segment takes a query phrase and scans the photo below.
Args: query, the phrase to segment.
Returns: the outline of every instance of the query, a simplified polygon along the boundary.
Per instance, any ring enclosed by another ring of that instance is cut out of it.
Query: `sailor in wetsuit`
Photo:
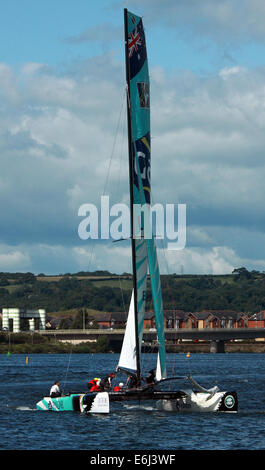
[[[126,384],[126,386],[129,388],[127,389],[136,388],[138,384],[137,376],[135,374],[131,374],[128,378]]]
[[[155,369],[153,369],[149,371],[145,379],[145,380],[149,387],[150,386],[154,384],[156,380],[155,379],[155,371],[156,373]]]
[[[113,372],[113,373],[108,374],[108,376],[102,378],[100,385],[101,386],[101,390],[107,391],[111,389],[112,387],[112,381],[115,377],[116,375],[117,374]]]

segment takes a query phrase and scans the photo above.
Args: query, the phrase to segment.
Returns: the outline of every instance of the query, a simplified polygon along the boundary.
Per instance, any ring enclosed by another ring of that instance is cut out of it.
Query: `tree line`
[[[44,308],[47,313],[71,309],[86,308],[109,312],[128,311],[131,294],[130,284],[127,280],[123,287],[120,277],[106,271],[101,271],[96,274],[84,272],[72,274],[62,275],[59,280],[45,280],[43,273],[40,281],[36,275],[29,273],[0,273],[0,307],[29,309]],[[164,309],[180,309],[186,311],[200,311],[204,309],[229,309],[249,313],[254,313],[265,309],[265,273],[257,271],[248,271],[245,267],[235,269],[232,274],[219,276],[209,275],[181,275],[173,274],[161,276]],[[89,279],[88,275],[95,276],[111,276],[110,286],[105,280],[102,284]],[[148,282],[146,297],[147,303],[147,309],[153,309],[150,283]],[[127,278],[131,278],[130,274],[126,273]]]

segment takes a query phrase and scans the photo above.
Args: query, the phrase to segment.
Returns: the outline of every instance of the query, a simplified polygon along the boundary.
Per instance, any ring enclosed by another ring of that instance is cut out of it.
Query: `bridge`
[[[204,329],[165,329],[165,337],[166,341],[171,341],[176,342],[179,340],[201,340],[210,342],[210,351],[214,353],[220,352],[224,352],[224,345],[225,341],[229,341],[237,339],[246,340],[250,339],[265,338],[265,328],[208,328]],[[118,351],[121,346],[125,330],[123,329],[99,329],[95,330],[91,329],[76,330],[72,330],[42,330],[38,331],[39,334],[56,338],[59,341],[67,341],[71,342],[82,341],[95,341],[101,336],[108,336],[111,345],[112,343]],[[146,342],[155,343],[157,338],[156,330],[150,330],[144,330],[143,339]]]

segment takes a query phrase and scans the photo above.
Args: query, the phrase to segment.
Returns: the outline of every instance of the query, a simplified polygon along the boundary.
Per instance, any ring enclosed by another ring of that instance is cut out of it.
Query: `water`
[[[158,411],[149,404],[140,406],[129,404],[124,405],[120,411],[115,410],[108,415],[85,415],[73,412],[58,413],[37,411],[35,405],[49,390],[54,381],[58,379],[66,392],[71,391],[85,392],[88,379],[98,376],[102,376],[115,369],[118,359],[117,354],[87,354],[65,355],[41,354],[31,355],[27,365],[25,355],[12,355],[8,356],[1,354],[0,359],[0,398],[1,402],[0,417],[0,450],[55,450],[59,449],[84,450],[155,450],[260,450],[265,449],[265,375],[264,370],[265,356],[261,354],[194,354],[188,359],[185,354],[168,354],[168,369],[170,373],[184,375],[190,372],[198,382],[207,387],[218,384],[222,390],[237,390],[239,401],[239,412],[235,414],[181,414]],[[145,355],[148,359],[150,369],[155,363],[155,355]]]

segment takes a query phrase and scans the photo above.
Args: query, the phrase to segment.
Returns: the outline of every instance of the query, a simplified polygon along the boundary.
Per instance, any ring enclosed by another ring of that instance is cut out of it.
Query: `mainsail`
[[[145,35],[141,18],[131,13],[125,9],[125,38],[127,93],[128,132],[130,180],[131,221],[132,237],[132,251],[134,286],[128,317],[127,325],[122,350],[118,367],[137,371],[138,379],[140,379],[140,354],[144,322],[146,291],[148,267],[149,268],[156,321],[158,338],[161,375],[165,377],[166,373],[165,364],[165,348],[162,301],[159,272],[154,238],[146,239],[144,233],[150,234],[150,228],[146,226],[147,222],[142,211],[135,211],[135,207],[141,207],[150,205],[150,108],[149,77]]]

